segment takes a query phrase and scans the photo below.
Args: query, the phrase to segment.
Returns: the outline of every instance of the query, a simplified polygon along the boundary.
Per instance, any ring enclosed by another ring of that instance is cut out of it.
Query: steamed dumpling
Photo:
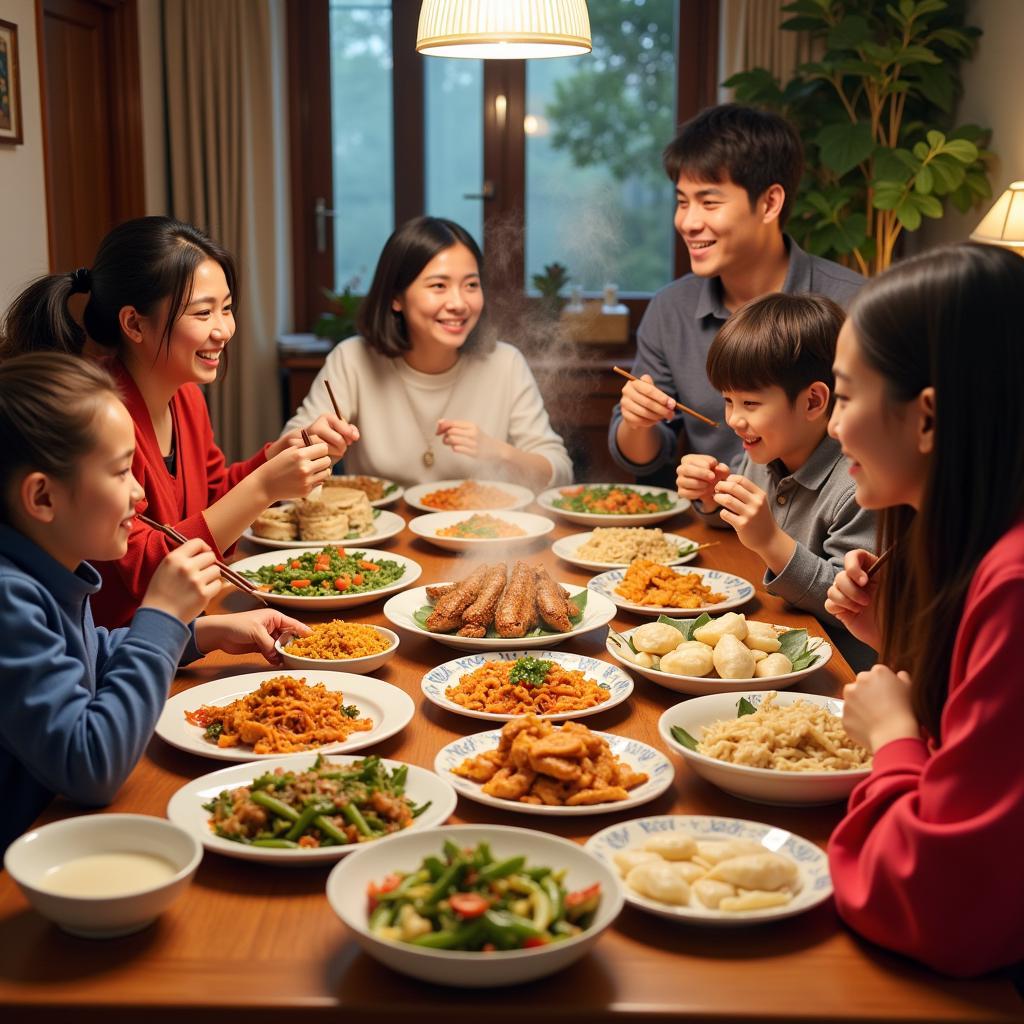
[[[657,853],[638,849],[628,849],[616,853],[613,858],[616,865],[621,875],[626,876],[634,868],[640,864],[647,862],[659,861],[661,859]]]
[[[707,869],[703,866],[691,860],[680,860],[678,861],[667,861],[671,868],[692,886],[697,880],[704,876]]]
[[[758,677],[766,677],[784,675],[793,671],[793,666],[788,657],[780,653],[772,653],[756,664],[754,674]]]
[[[780,650],[781,645],[777,635],[771,624],[757,621],[747,621],[748,632],[744,642],[749,649],[762,651],[768,654],[774,653]]]
[[[659,670],[677,675],[696,676],[704,676],[709,674],[714,666],[714,653],[711,647],[698,641],[685,641],[673,650],[661,657]]]
[[[652,852],[669,861],[687,861],[697,853],[697,842],[690,836],[682,834],[663,834],[649,838],[643,845],[643,850]]]
[[[640,864],[631,870],[626,879],[626,885],[641,895],[662,902],[680,906],[688,904],[690,897],[690,887],[687,881],[667,863],[660,860]]]
[[[749,648],[756,664],[770,656],[765,651],[757,649]]]
[[[745,639],[748,629],[744,614],[728,612],[693,631],[691,638],[713,647],[717,646],[723,636],[730,634],[741,640]]]
[[[716,910],[723,899],[736,896],[736,888],[732,885],[718,880],[707,878],[702,878],[693,884],[692,891],[704,906]]]
[[[722,679],[748,679],[753,677],[755,672],[755,660],[749,648],[733,634],[726,633],[718,642],[713,653],[713,665]]]
[[[752,840],[735,838],[722,841],[702,841],[698,843],[698,854],[708,865],[715,865],[721,861],[736,857],[764,852],[765,848],[760,844]]]
[[[661,622],[651,622],[637,627],[631,635],[634,646],[641,652],[660,655],[665,654],[672,650],[679,644],[682,634],[673,627]]]
[[[789,858],[769,851],[761,852],[722,860],[710,870],[706,878],[729,883],[742,889],[757,890],[776,890],[784,887],[795,888],[799,879],[799,870],[795,862]]]

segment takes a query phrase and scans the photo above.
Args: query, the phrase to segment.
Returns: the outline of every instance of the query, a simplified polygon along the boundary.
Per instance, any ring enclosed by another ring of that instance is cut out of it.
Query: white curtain
[[[229,347],[229,370],[207,392],[215,438],[230,460],[248,456],[279,433],[281,425],[276,340],[290,318],[288,200],[284,14],[282,0],[163,0],[169,187],[172,215],[201,227],[236,257],[239,269],[238,329]]]

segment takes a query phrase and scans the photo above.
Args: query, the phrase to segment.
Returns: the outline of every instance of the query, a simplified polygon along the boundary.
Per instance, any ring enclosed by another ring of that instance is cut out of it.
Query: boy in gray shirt
[[[744,451],[735,473],[715,455],[687,454],[678,465],[677,488],[703,518],[734,529],[741,542],[765,561],[765,589],[820,618],[855,671],[868,668],[877,657],[823,610],[825,597],[849,550],[874,547],[876,522],[874,514],[860,508],[854,499],[855,485],[838,442],[827,435],[834,382],[832,368],[837,336],[845,315],[835,303],[824,296],[773,294],[747,303],[729,318],[710,346],[706,367],[708,381],[724,398],[726,422]]]
[[[749,300],[774,292],[824,294],[845,307],[864,281],[858,274],[833,262],[806,253],[782,230],[795,200],[803,165],[802,145],[794,129],[779,116],[733,103],[707,109],[686,123],[662,156],[665,170],[676,189],[675,228],[689,251],[692,272],[663,288],[652,299],[639,328],[634,374],[642,380],[625,385],[609,426],[609,446],[613,459],[627,472],[668,486],[679,448],[712,454],[732,465],[742,453],[733,434],[674,413],[674,398],[714,420],[720,416],[720,398],[703,373],[710,344],[730,313]]]

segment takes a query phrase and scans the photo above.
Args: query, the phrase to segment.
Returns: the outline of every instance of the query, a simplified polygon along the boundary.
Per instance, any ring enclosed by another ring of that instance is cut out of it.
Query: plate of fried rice
[[[375,671],[384,665],[396,651],[400,642],[397,634],[383,627],[337,619],[310,625],[311,632],[304,636],[285,634],[275,644],[286,668],[314,672],[324,669],[334,669],[359,673]]]

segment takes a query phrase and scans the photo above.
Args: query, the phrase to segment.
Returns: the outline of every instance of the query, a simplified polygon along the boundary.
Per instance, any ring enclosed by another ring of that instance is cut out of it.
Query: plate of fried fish
[[[510,640],[518,648],[542,648],[607,624],[615,615],[615,605],[606,597],[581,587],[553,580],[543,567],[518,560],[510,569],[505,562],[481,564],[461,580],[411,589],[386,602],[383,615],[395,626],[411,632],[429,635],[452,648],[468,651],[508,649]]]

